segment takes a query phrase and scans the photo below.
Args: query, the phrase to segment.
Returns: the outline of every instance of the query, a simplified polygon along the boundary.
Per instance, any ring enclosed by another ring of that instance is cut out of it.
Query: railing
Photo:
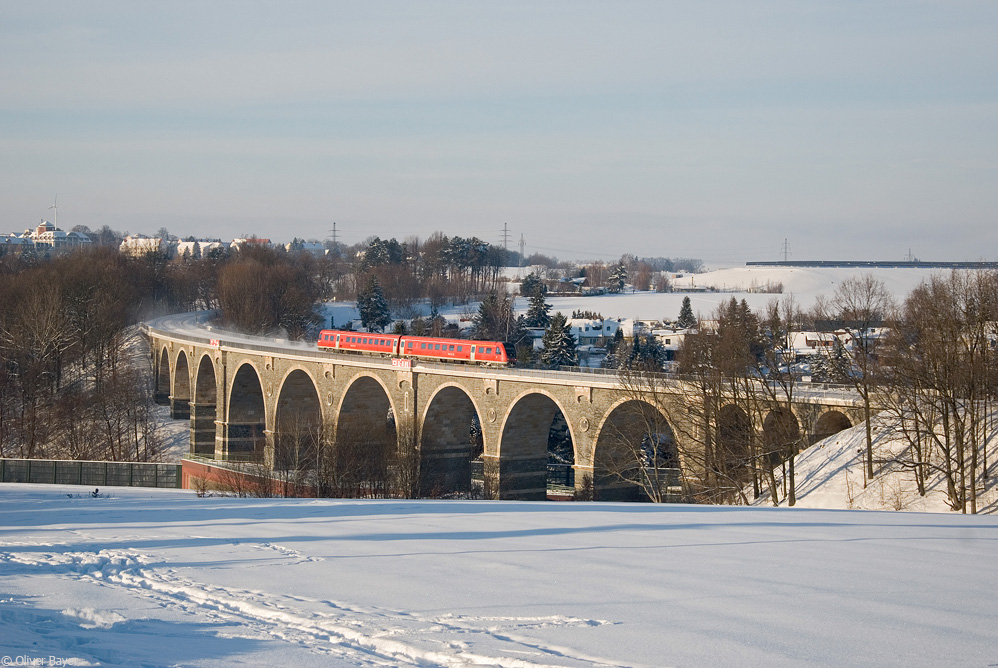
[[[64,460],[0,459],[0,482],[63,484],[95,486],[122,486],[168,488],[179,488],[181,484],[181,465],[172,464],[135,462],[117,462]]]

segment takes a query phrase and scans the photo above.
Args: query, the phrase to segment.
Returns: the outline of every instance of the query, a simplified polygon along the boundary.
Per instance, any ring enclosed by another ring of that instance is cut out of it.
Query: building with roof
[[[150,237],[140,234],[126,236],[119,246],[119,251],[124,254],[134,257],[141,257],[149,253],[168,253],[168,247],[166,243],[162,238],[156,237]]]
[[[88,235],[78,232],[66,232],[59,228],[51,222],[42,220],[36,228],[25,230],[20,239],[30,239],[35,250],[66,250],[89,246],[92,242]]]

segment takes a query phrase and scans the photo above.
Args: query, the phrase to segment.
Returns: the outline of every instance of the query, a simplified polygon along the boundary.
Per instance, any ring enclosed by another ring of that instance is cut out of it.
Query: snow
[[[866,446],[865,422],[840,432],[809,447],[795,458],[796,506],[803,508],[863,509],[947,513],[954,512],[948,503],[944,476],[939,470],[929,476],[925,497],[919,495],[913,473],[889,461],[901,454],[907,445],[892,427],[886,414],[872,419],[874,462],[882,462],[875,467],[875,478],[868,481],[865,476],[863,452]],[[978,495],[978,513],[992,513],[998,512],[998,480],[992,475]],[[998,434],[993,434],[986,446],[988,462],[998,457]],[[756,503],[761,504],[772,503],[767,491]],[[990,417],[991,424],[998,417],[996,413]],[[787,505],[784,498],[780,505]],[[777,479],[782,485],[782,476]]]
[[[0,542],[0,657],[45,665],[159,666],[498,666],[516,668],[543,666],[983,666],[997,663],[994,541],[998,538],[998,518],[932,514],[634,504],[197,498],[193,492],[128,488],[104,489],[98,499],[73,486],[0,484],[4,518]]]
[[[624,293],[589,296],[547,296],[551,314],[561,312],[568,317],[575,310],[595,311],[607,318],[630,320],[677,319],[684,297],[690,297],[694,313],[708,319],[718,306],[734,297],[740,301],[744,298],[751,308],[760,312],[775,298],[792,298],[803,310],[812,307],[820,295],[830,299],[840,283],[850,277],[870,275],[882,281],[899,302],[912,290],[933,275],[944,274],[946,270],[919,268],[814,268],[771,266],[742,266],[714,270],[697,274],[686,274],[672,280],[674,293],[634,292],[627,288]],[[323,315],[327,324],[331,315],[337,328],[350,320],[360,319],[353,302],[329,302],[324,305]],[[478,303],[445,306],[440,307],[440,314],[455,324],[477,313]],[[769,294],[755,291],[766,284],[783,284],[783,294]],[[519,314],[526,314],[529,304],[527,298],[516,296],[513,309]],[[431,312],[428,304],[417,304],[412,309],[425,317]],[[515,280],[508,285],[511,292],[517,291],[519,283]]]

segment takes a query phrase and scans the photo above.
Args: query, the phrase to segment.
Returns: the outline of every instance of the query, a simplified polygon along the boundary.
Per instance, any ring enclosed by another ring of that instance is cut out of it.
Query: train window
[[[441,348],[441,344],[435,344],[435,350],[440,350]]]
[[[426,347],[426,343],[424,342],[420,344],[420,349],[425,349]]]
[[[449,347],[449,351],[453,351],[455,350],[455,346],[454,345],[450,345]]]
[[[491,347],[487,347],[485,350],[485,353],[488,354],[492,354],[492,349]]]
[[[457,347],[457,351],[460,352],[464,351],[463,350],[463,346],[459,345]]]

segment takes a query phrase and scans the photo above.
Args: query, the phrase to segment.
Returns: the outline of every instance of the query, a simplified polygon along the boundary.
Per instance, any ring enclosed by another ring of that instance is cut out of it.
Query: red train
[[[452,361],[493,366],[507,366],[515,363],[515,355],[513,347],[501,342],[399,335],[390,335],[362,332],[330,330],[323,330],[319,336],[317,344],[319,348],[416,359]]]

